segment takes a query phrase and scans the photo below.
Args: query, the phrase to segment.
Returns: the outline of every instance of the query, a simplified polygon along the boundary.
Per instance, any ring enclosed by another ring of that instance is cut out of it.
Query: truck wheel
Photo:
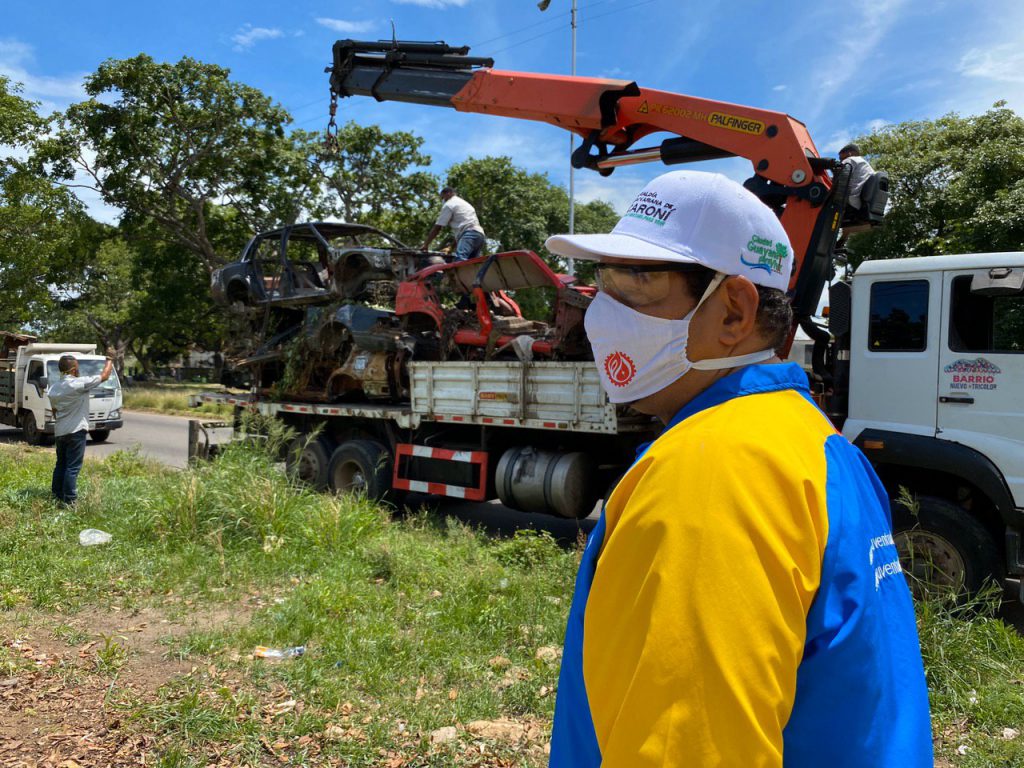
[[[97,443],[101,443],[107,440],[110,434],[110,430],[106,429],[102,429],[100,430],[94,430],[89,433],[90,437],[92,441]]]
[[[1000,577],[1000,559],[996,544],[986,529],[966,511],[951,502],[936,497],[920,496],[917,500],[919,508],[917,516],[898,502],[892,505],[894,538],[909,585],[916,598],[971,595],[981,589],[987,579]]]
[[[382,500],[391,491],[392,465],[391,455],[385,446],[373,440],[355,439],[344,443],[336,449],[331,457],[329,469],[329,486],[337,494],[360,493],[372,500]]]
[[[45,438],[45,434],[39,430],[34,415],[30,412],[25,412],[22,417],[22,430],[25,441],[30,445],[37,446],[44,444]]]
[[[292,441],[288,448],[285,460],[287,473],[294,479],[319,491],[325,490],[328,485],[328,467],[333,446],[328,439],[323,436],[310,439],[309,435],[301,435]]]

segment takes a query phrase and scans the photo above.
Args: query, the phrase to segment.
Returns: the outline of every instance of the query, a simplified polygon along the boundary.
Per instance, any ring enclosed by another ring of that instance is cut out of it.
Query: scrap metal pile
[[[213,298],[231,310],[236,322],[232,360],[236,367],[248,370],[257,391],[312,402],[355,400],[402,402],[408,398],[408,363],[418,360],[592,360],[583,327],[583,315],[595,292],[593,287],[577,286],[573,277],[556,274],[535,252],[512,251],[449,264],[442,254],[412,249],[373,227],[342,223],[306,223],[258,234],[246,247],[240,260],[213,273]],[[552,309],[545,322],[525,318],[515,298],[540,288]]]

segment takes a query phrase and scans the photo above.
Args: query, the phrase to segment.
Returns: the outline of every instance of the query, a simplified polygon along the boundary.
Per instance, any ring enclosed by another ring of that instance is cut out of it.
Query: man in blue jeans
[[[422,250],[427,251],[433,241],[445,226],[449,227],[455,240],[455,261],[463,261],[480,256],[485,242],[485,234],[480,224],[474,207],[456,194],[452,187],[445,187],[441,192],[441,198],[444,202],[437,220],[422,245]]]
[[[88,431],[90,392],[111,376],[113,361],[108,357],[104,368],[99,376],[80,377],[77,359],[70,355],[63,355],[57,364],[62,378],[49,387],[47,393],[55,416],[56,462],[51,485],[52,495],[63,504],[74,504],[77,498],[77,481],[83,462]]]

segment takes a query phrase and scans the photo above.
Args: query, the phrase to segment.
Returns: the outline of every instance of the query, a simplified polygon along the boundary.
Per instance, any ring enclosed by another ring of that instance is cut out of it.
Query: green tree
[[[160,63],[142,54],[130,59],[105,61],[84,83],[90,98],[67,109],[57,138],[44,143],[45,156],[67,180],[83,172],[108,204],[121,209],[127,229],[156,225],[171,239],[197,254],[209,271],[233,257],[242,242],[219,243],[212,233],[211,217],[220,216],[248,233],[297,219],[318,182],[301,149],[285,135],[285,126],[292,120],[285,110],[256,89],[229,79],[229,70],[186,57],[173,64]]]
[[[93,236],[89,264],[78,277],[57,287],[60,298],[56,311],[47,319],[46,328],[51,335],[80,340],[94,339],[104,348],[113,351],[119,372],[123,370],[125,357],[130,354],[148,371],[194,346],[216,351],[220,345],[222,319],[210,299],[205,267],[197,255],[179,244],[156,238],[147,241],[127,240],[116,228],[107,227]]]
[[[385,132],[378,125],[362,126],[350,121],[338,130],[338,150],[325,150],[322,134],[297,131],[291,134],[297,145],[303,148],[309,162],[323,182],[322,196],[310,207],[320,215],[332,214],[346,221],[363,223],[378,227],[413,245],[422,238],[424,225],[428,226],[432,208],[437,201],[438,181],[434,175],[421,169],[430,165],[432,159],[420,151],[425,140],[408,131]]]
[[[1000,102],[982,115],[963,117],[954,113],[929,121],[910,121],[890,126],[857,140],[876,168],[890,173],[891,208],[882,227],[851,237],[849,249],[855,264],[864,259],[1024,249],[1024,119]]]
[[[37,104],[21,97],[21,87],[0,75],[0,145],[15,150],[10,156],[0,159],[0,282],[0,327],[13,327],[28,323],[45,313],[50,296],[47,286],[78,270],[82,254],[74,248],[80,232],[91,224],[82,205],[68,190],[52,182],[41,164],[31,156],[31,141],[46,129],[47,121],[36,113]]]
[[[528,249],[542,255],[554,266],[564,269],[564,264],[546,251],[543,244],[549,235],[568,231],[568,196],[564,188],[551,182],[546,174],[531,173],[514,165],[510,157],[470,158],[450,167],[446,182],[474,206],[488,238],[497,241],[499,250]],[[619,218],[610,205],[603,201],[576,204],[575,232],[609,232]]]

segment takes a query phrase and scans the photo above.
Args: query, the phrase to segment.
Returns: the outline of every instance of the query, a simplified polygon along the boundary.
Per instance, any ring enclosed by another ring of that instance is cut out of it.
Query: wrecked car
[[[595,288],[576,285],[574,278],[556,273],[538,254],[524,250],[488,255],[462,262],[447,263],[441,255],[407,249],[390,237],[391,248],[366,245],[369,236],[383,234],[367,226],[317,223],[277,229],[254,238],[239,261],[216,274],[214,291],[221,304],[239,303],[259,310],[245,313],[248,331],[237,336],[241,347],[233,363],[249,371],[257,392],[312,402],[359,400],[399,403],[409,398],[407,365],[414,361],[475,361],[590,360],[592,354],[583,329],[583,317]],[[532,317],[526,317],[520,303],[533,307]],[[268,262],[280,271],[269,275]]]
[[[423,267],[444,260],[437,254],[408,247],[392,236],[371,226],[349,223],[314,222],[291,225],[261,233],[252,238],[243,250],[240,259],[215,271],[211,278],[212,297],[219,304],[244,308],[269,304],[281,306],[300,306],[332,300],[373,300],[376,292],[387,289]]]

